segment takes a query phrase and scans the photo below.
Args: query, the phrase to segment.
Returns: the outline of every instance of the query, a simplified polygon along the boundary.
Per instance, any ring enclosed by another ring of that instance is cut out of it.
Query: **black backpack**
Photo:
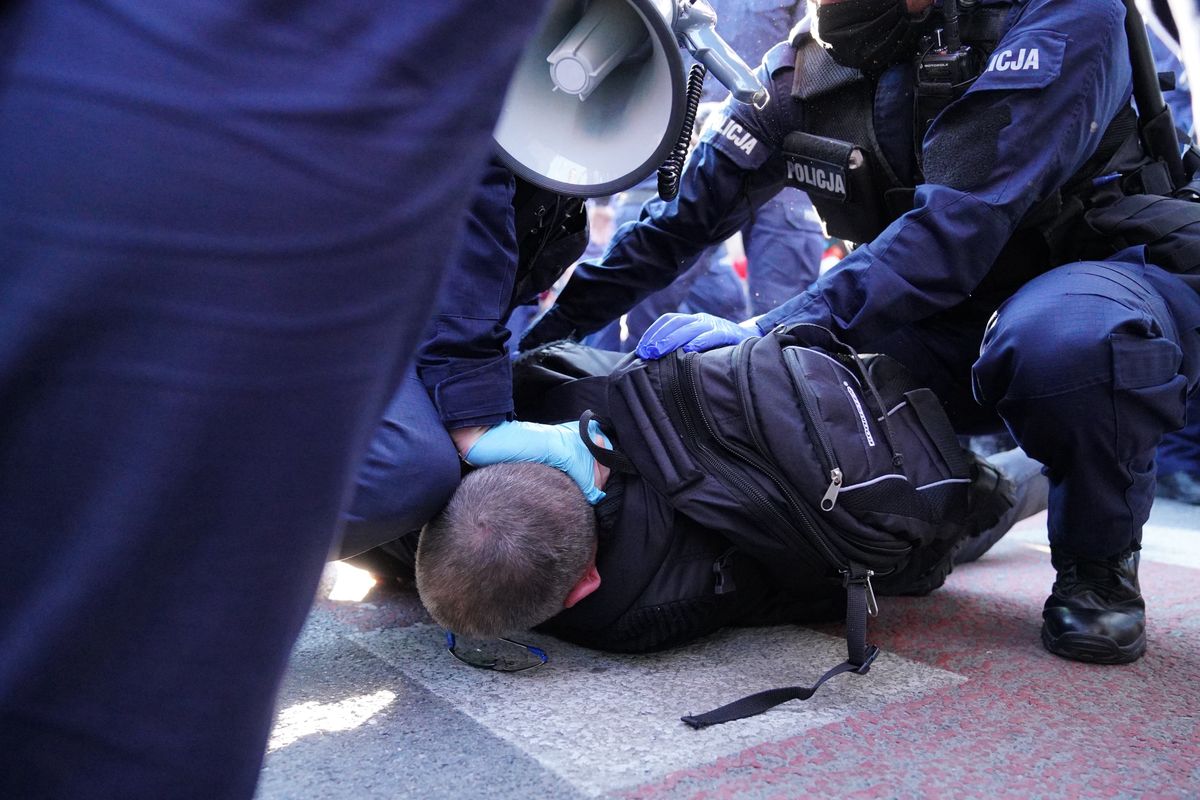
[[[968,536],[990,525],[1006,505],[1000,502],[984,513],[971,505],[981,472],[976,457],[962,449],[939,400],[895,361],[885,356],[860,357],[821,326],[799,325],[705,353],[674,353],[653,362],[626,357],[613,365],[613,356],[566,343],[552,344],[523,355],[515,367],[515,398],[519,415],[546,420],[580,417],[581,432],[598,417],[615,446],[605,451],[583,437],[600,463],[645,483],[666,504],[704,528],[718,532],[769,570],[775,582],[808,591],[817,586],[846,592],[848,658],[809,687],[794,687],[761,693],[684,721],[696,728],[756,714],[789,699],[806,699],[827,679],[843,672],[866,673],[879,650],[866,642],[866,621],[877,612],[874,592],[877,585],[891,593],[920,593],[937,587],[949,571],[952,551]],[[990,470],[987,494],[1011,503],[1011,490]]]

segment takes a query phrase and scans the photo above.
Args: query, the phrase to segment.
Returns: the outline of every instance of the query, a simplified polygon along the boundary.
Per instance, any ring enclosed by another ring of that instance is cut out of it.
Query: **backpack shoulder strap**
[[[547,344],[520,355],[512,364],[514,411],[519,419],[535,422],[555,423],[577,419],[584,410],[592,409],[602,416],[607,414],[609,375],[628,357],[623,354],[596,349],[570,341],[560,341]]]

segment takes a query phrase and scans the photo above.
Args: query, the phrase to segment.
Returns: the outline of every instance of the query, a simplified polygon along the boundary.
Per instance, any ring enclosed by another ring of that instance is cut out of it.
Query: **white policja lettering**
[[[987,72],[1022,71],[1037,71],[1040,67],[1040,53],[1038,48],[1022,48],[1017,51],[1015,58],[1012,50],[1000,51],[992,55]]]

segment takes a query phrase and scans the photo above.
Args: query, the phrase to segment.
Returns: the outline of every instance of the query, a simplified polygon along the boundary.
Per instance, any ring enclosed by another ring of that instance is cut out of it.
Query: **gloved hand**
[[[519,341],[519,352],[525,352],[547,343],[575,337],[576,325],[561,314],[557,306],[553,306],[523,333]]]
[[[670,313],[662,316],[651,325],[642,336],[636,349],[637,356],[646,359],[657,359],[677,349],[681,349],[685,352],[700,352],[723,346],[736,344],[760,334],[756,327],[739,325],[728,320],[705,313],[692,314]]]
[[[471,446],[463,458],[474,467],[502,463],[533,462],[560,469],[576,481],[590,504],[595,504],[606,496],[595,484],[595,460],[579,436],[578,421],[552,425],[519,421],[507,421],[490,428]],[[589,427],[589,435],[602,438],[605,447],[612,447],[607,438],[603,436],[597,423],[593,421]]]

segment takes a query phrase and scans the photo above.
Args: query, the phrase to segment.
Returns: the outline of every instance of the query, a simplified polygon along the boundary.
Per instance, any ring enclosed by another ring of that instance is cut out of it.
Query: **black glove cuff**
[[[550,342],[566,339],[574,339],[576,334],[576,325],[559,312],[557,307],[552,307],[533,325],[523,334],[519,341],[519,351],[524,352]]]

